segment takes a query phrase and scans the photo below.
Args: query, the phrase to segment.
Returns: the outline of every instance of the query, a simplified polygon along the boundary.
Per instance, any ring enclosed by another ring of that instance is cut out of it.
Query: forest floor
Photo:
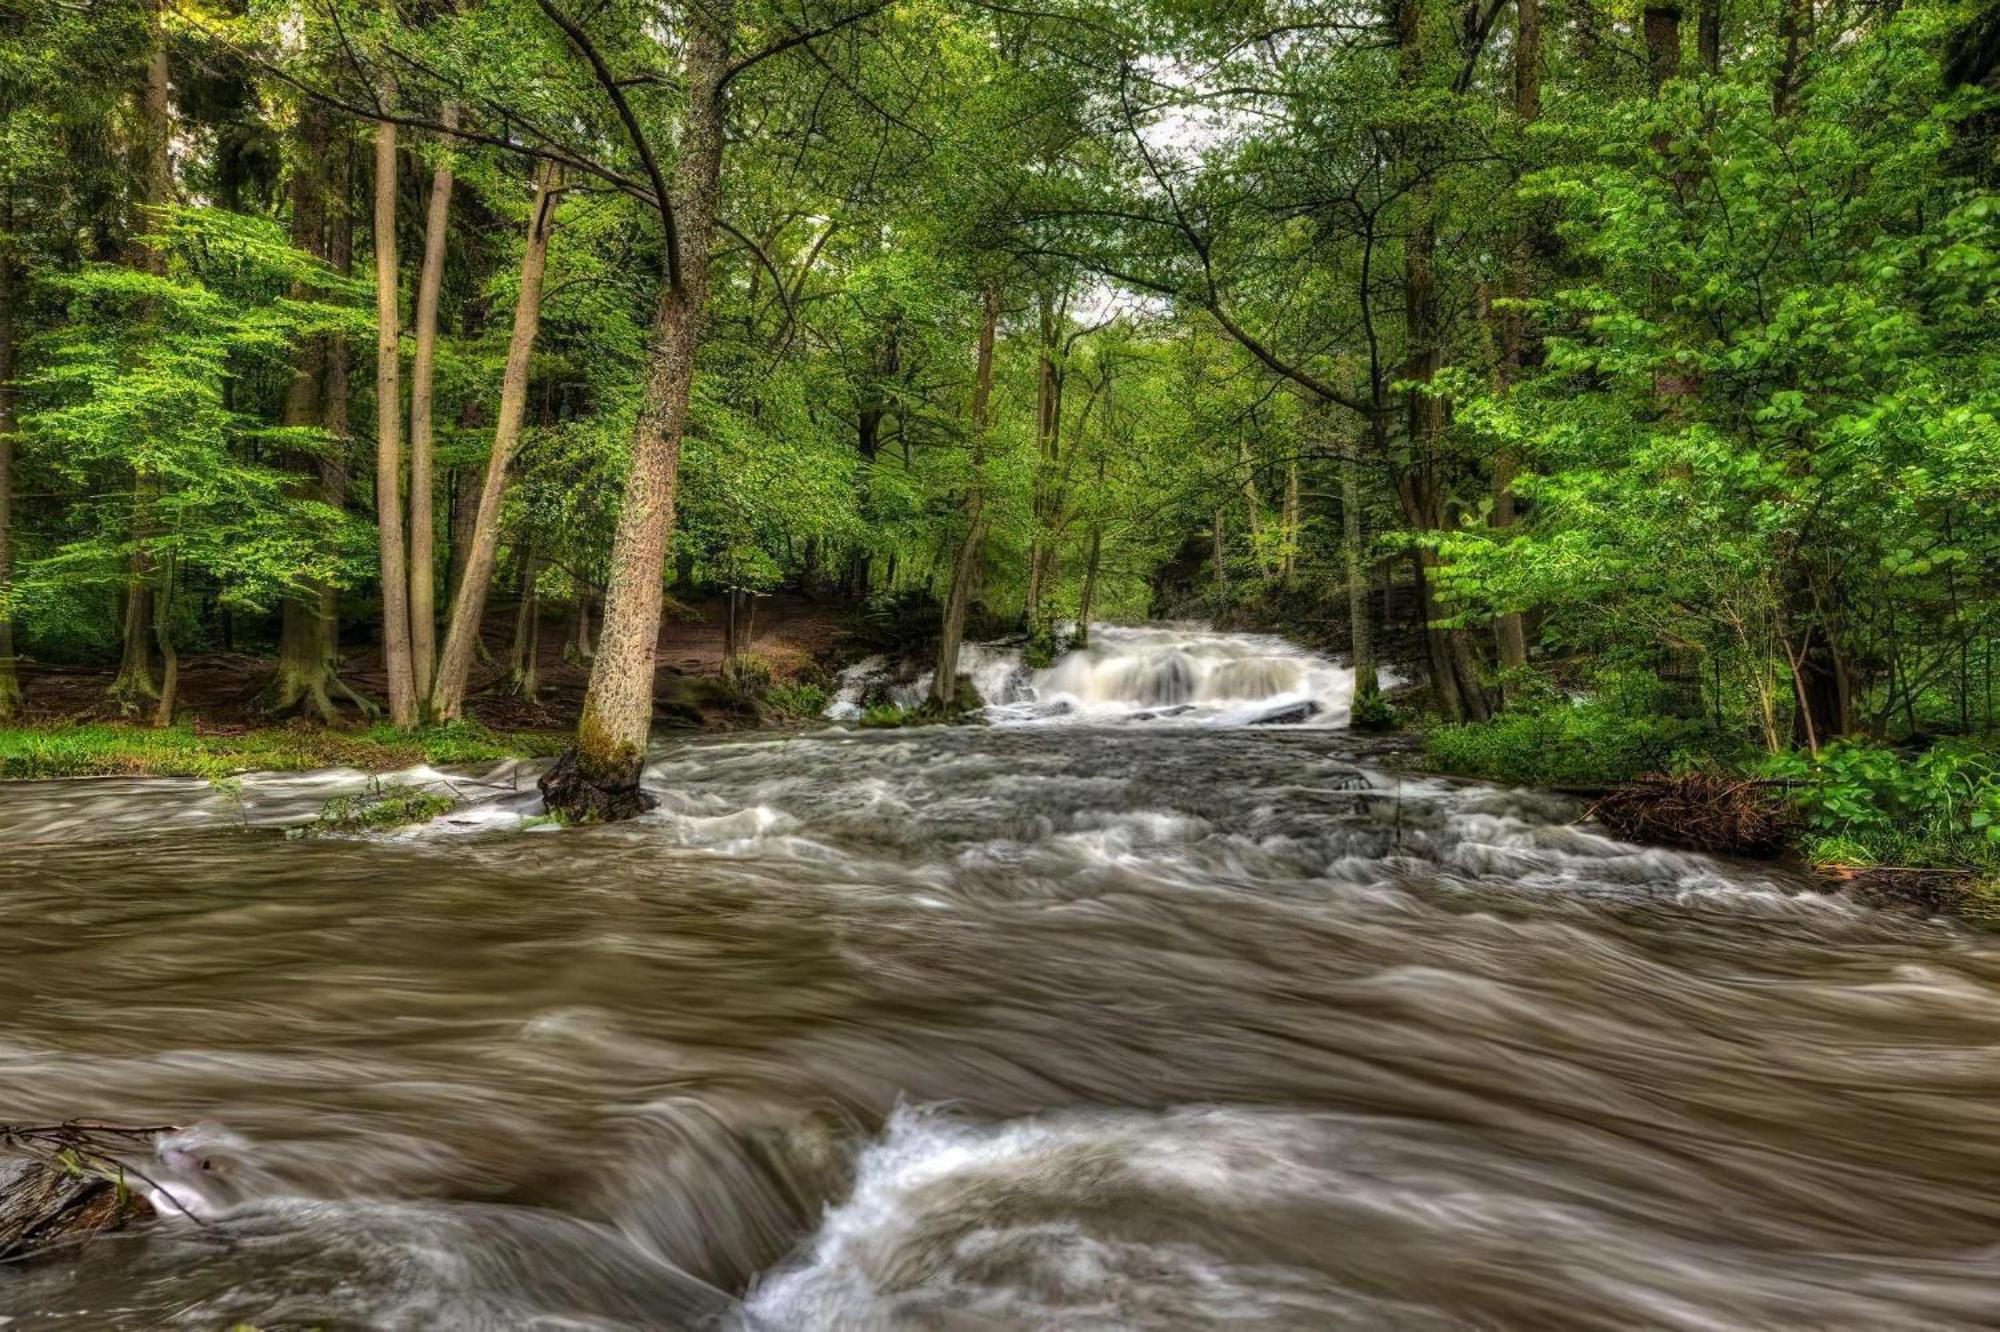
[[[23,716],[13,728],[0,728],[0,778],[39,778],[104,774],[218,776],[237,771],[347,766],[383,772],[422,763],[464,763],[558,752],[580,711],[590,664],[566,659],[567,615],[548,616],[540,625],[536,693],[529,699],[505,688],[516,608],[500,604],[486,619],[483,636],[491,661],[475,665],[465,724],[401,731],[351,709],[332,725],[270,716],[263,708],[263,693],[273,671],[273,658],[242,652],[184,653],[176,727],[161,731],[127,721],[109,695],[112,667],[22,664]],[[736,730],[767,724],[771,711],[723,680],[723,604],[692,602],[663,624],[657,649],[655,726],[693,730]],[[759,658],[779,685],[823,676],[837,660],[851,627],[851,611],[838,604],[779,594],[759,599],[745,651]],[[370,644],[345,654],[340,677],[357,692],[378,702],[385,694],[380,651]]]

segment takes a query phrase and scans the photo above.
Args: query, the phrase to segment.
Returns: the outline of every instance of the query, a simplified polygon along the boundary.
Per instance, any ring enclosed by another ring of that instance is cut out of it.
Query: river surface
[[[916,731],[842,731],[664,746],[649,771],[663,809],[625,826],[567,831],[523,824],[537,806],[527,770],[450,775],[467,806],[425,831],[346,839],[284,837],[355,774],[250,779],[237,791],[178,781],[101,781],[0,787],[0,1121],[78,1117],[185,1124],[150,1170],[193,1213],[0,1274],[0,1326],[22,1328],[1102,1329],[1279,1328],[1964,1328],[2000,1325],[2000,950],[1959,926],[1870,911],[1760,869],[1621,844],[1574,825],[1563,802],[1385,773],[1338,728],[1219,724],[1234,695],[1200,719],[1109,720],[1009,703],[1019,724]]]

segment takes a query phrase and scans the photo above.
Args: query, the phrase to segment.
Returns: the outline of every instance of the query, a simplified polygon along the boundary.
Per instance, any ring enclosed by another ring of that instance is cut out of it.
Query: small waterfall
[[[989,722],[1169,722],[1216,725],[1297,724],[1341,725],[1345,722],[1353,693],[1353,671],[1271,635],[1228,633],[1175,624],[1093,627],[1089,646],[1065,654],[1044,670],[1032,670],[1023,663],[1020,647],[968,643],[962,651],[962,665],[986,703]],[[827,715],[834,720],[856,720],[870,699],[882,699],[906,708],[918,706],[929,693],[930,672],[897,683],[881,658],[870,658],[847,669]]]

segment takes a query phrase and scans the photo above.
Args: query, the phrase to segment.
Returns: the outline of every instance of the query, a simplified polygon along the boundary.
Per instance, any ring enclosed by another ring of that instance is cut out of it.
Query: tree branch
[[[666,267],[669,285],[678,292],[682,285],[679,239],[671,196],[649,142],[640,126],[618,81],[584,30],[560,11],[550,0],[537,0],[538,7],[569,39],[586,59],[611,102],[645,168],[662,220],[665,237]]]
[[[881,0],[837,19],[816,29],[795,31],[785,38],[740,59],[726,70],[717,86],[718,96],[738,76],[762,61],[861,21],[889,8],[891,0]]]

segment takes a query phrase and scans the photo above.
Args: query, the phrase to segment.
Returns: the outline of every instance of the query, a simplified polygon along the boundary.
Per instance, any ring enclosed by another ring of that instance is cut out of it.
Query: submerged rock
[[[28,1158],[0,1159],[0,1263],[21,1259],[68,1243],[115,1230],[155,1214],[152,1206],[118,1179],[83,1168],[68,1168]]]
[[[1252,719],[1248,725],[1271,725],[1300,724],[1319,714],[1323,710],[1320,704],[1311,700],[1303,700]]]

